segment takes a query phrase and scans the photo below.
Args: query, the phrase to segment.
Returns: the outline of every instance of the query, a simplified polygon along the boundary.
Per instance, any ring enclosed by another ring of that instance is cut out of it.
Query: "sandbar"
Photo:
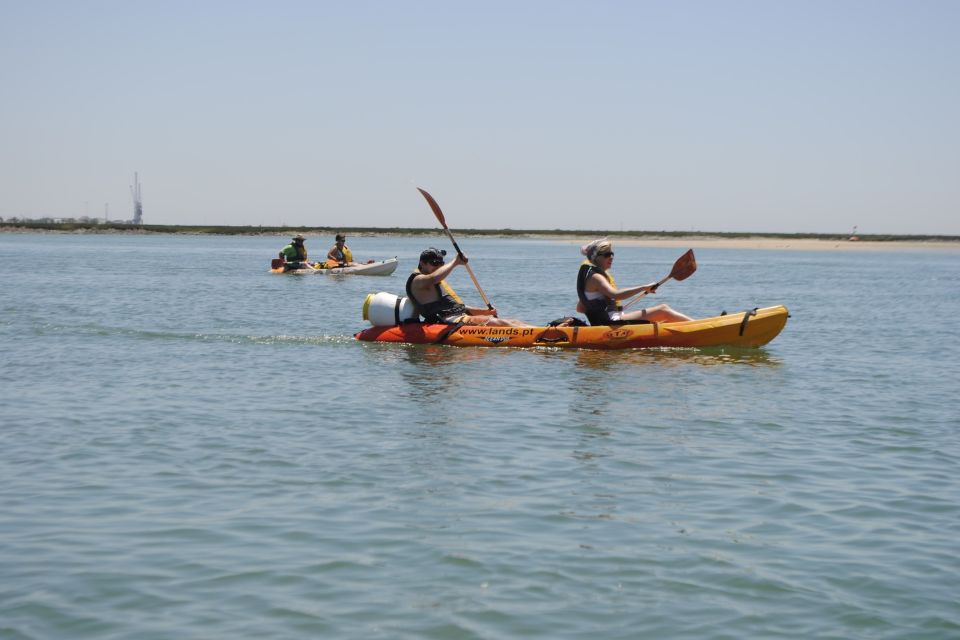
[[[637,247],[671,247],[681,249],[748,249],[804,251],[836,251],[859,252],[882,251],[918,251],[925,250],[948,251],[960,251],[960,241],[949,240],[943,241],[868,241],[830,240],[806,238],[779,238],[757,237],[732,238],[703,236],[689,236],[684,238],[631,237],[616,237],[610,238],[614,245]],[[560,238],[543,236],[544,238],[567,244],[582,244],[593,238]]]

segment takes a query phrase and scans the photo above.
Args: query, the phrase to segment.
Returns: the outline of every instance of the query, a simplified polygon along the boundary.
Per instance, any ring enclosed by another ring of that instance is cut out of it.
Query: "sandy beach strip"
[[[883,251],[960,251],[960,241],[852,241],[836,240],[753,237],[731,238],[704,236],[692,236],[681,238],[635,237],[616,237],[610,238],[614,245],[636,247],[673,247],[679,249],[746,249],[808,251],[844,251],[848,252]],[[594,238],[580,238],[572,237],[562,238],[543,236],[543,239],[552,239],[565,244],[583,244]]]

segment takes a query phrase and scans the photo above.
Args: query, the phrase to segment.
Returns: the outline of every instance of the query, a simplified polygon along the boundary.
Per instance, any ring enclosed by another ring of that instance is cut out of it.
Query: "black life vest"
[[[580,266],[577,278],[577,294],[585,309],[585,313],[591,325],[611,325],[610,312],[619,310],[620,306],[617,301],[606,297],[591,300],[586,297],[585,285],[588,279],[595,273],[600,274],[610,282],[611,286],[615,286],[612,277],[605,271],[589,261],[584,261]]]
[[[411,273],[407,280],[405,288],[407,296],[413,303],[418,313],[422,316],[426,322],[437,323],[448,323],[448,318],[454,318],[466,313],[466,307],[447,286],[447,291],[438,283],[434,285],[438,296],[438,300],[424,304],[419,302],[413,293],[412,284],[415,277],[422,274],[418,270]]]

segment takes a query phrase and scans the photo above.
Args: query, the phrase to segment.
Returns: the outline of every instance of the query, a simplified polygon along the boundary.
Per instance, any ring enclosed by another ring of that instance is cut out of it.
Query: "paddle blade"
[[[680,281],[684,280],[695,272],[697,268],[695,257],[691,248],[676,261],[670,274],[670,278]]]
[[[434,214],[442,226],[446,229],[447,227],[444,216],[438,204],[428,192],[418,187],[418,190],[427,201]]]

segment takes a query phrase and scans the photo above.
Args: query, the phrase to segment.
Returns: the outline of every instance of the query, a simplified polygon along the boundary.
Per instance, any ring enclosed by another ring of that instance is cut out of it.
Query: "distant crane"
[[[138,173],[135,172],[134,177],[134,185],[130,186],[131,193],[133,200],[134,208],[133,225],[142,225],[142,207],[141,186],[138,180]]]

